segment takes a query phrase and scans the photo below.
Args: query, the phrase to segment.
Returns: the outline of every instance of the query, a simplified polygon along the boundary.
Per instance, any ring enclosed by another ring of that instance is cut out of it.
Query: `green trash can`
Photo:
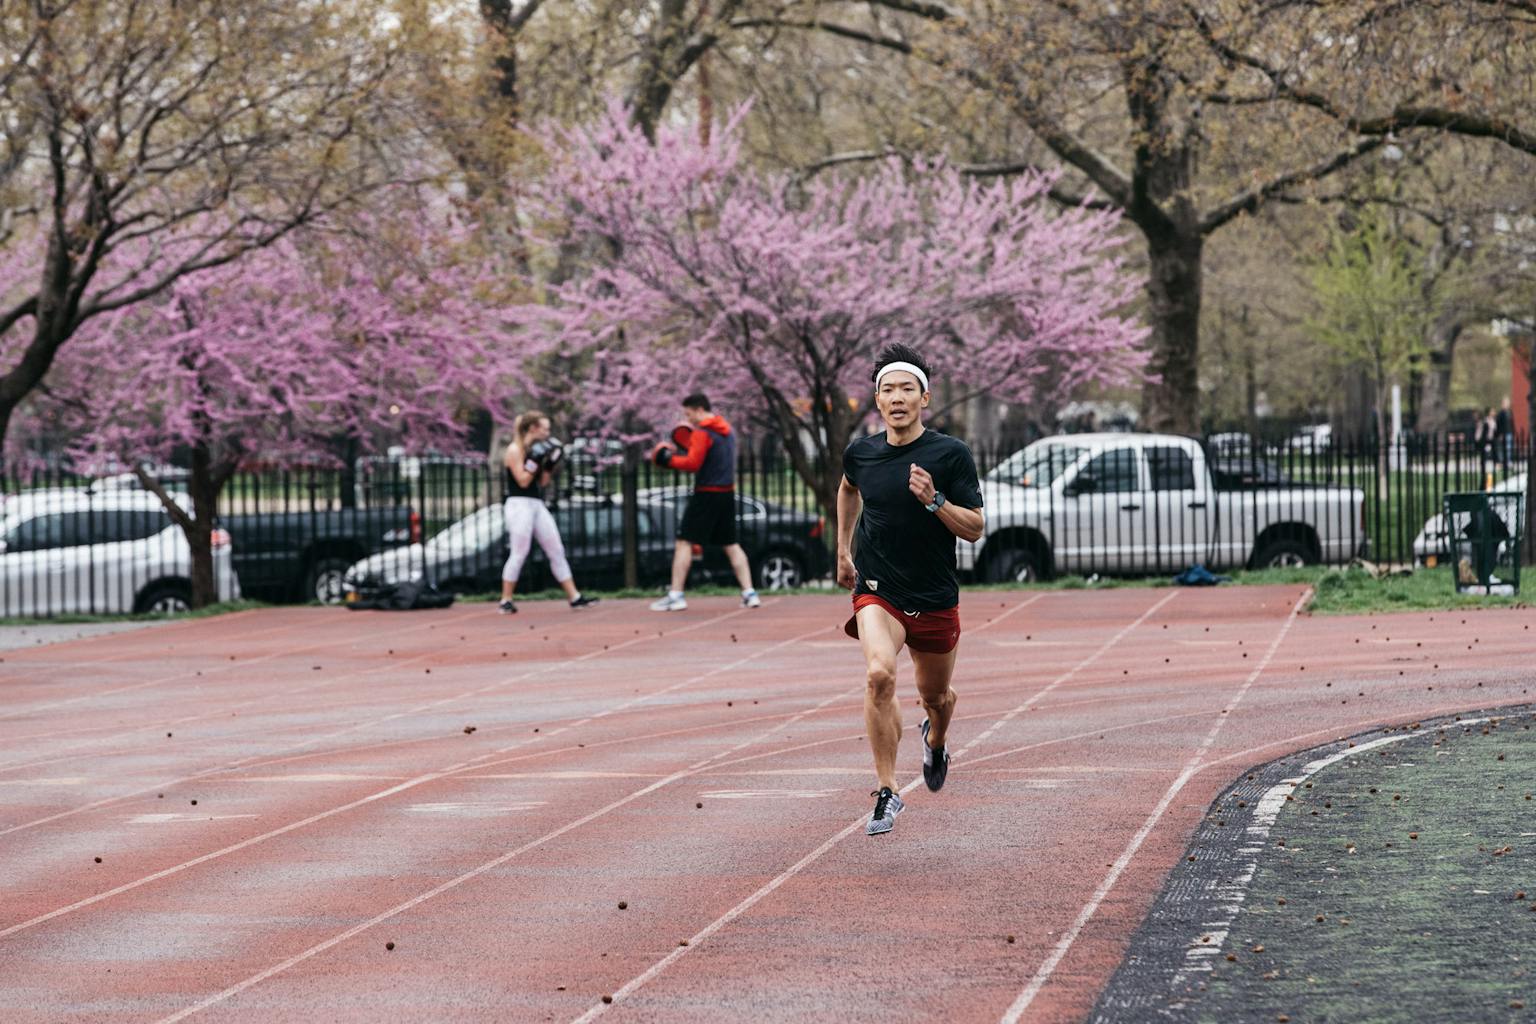
[[[1512,595],[1519,591],[1520,551],[1524,520],[1524,493],[1492,491],[1446,494],[1442,500],[1454,586],[1457,593]]]

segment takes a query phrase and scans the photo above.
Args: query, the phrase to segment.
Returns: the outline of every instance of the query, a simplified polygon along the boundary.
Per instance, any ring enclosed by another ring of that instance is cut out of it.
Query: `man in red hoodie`
[[[742,606],[755,609],[762,603],[752,584],[749,562],[737,539],[735,486],[736,437],[726,419],[712,412],[708,398],[702,393],[692,393],[682,400],[684,417],[693,429],[685,453],[675,453],[665,448],[658,454],[658,464],[672,469],[697,474],[695,487],[678,528],[669,593],[649,606],[655,611],[679,611],[687,608],[684,590],[694,545],[721,545],[742,589]]]

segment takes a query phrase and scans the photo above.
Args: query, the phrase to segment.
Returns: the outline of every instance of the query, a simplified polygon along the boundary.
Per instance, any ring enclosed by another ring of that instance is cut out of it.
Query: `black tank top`
[[[529,485],[525,487],[518,484],[510,469],[503,465],[505,497],[526,497],[542,500],[542,494],[538,482],[538,474],[535,473]]]

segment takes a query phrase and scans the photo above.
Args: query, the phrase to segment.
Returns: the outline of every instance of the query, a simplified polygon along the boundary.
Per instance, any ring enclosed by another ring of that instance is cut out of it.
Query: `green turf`
[[[1536,848],[1536,736],[1529,716],[1489,726],[1423,732],[1324,768],[1283,807],[1205,993],[1193,1001],[1195,1021],[1264,1021],[1328,1022],[1529,1021],[1536,1017],[1536,874],[1530,867]]]

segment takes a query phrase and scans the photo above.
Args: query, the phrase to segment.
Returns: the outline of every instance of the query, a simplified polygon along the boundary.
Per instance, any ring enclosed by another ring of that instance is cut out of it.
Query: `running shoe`
[[[515,603],[509,599],[502,599],[498,605],[498,609],[501,614],[514,614],[518,611]]]
[[[930,721],[926,718],[922,723],[920,729],[923,742],[923,775],[925,784],[930,791],[937,792],[942,788],[946,781],[950,758],[947,748],[942,746],[935,750],[928,745],[927,739],[930,729]]]
[[[744,592],[742,596],[742,606],[745,608],[756,608],[761,606],[761,600],[755,589]]]
[[[651,611],[665,612],[686,610],[687,606],[686,599],[680,596],[675,597],[669,594],[662,597],[649,606]]]
[[[902,799],[888,787],[883,787],[871,793],[876,799],[875,806],[866,829],[867,835],[872,836],[889,832],[893,829],[895,817],[905,808]]]
[[[592,598],[583,594],[580,594],[569,602],[571,609],[578,609],[592,606],[600,600],[599,598]]]

